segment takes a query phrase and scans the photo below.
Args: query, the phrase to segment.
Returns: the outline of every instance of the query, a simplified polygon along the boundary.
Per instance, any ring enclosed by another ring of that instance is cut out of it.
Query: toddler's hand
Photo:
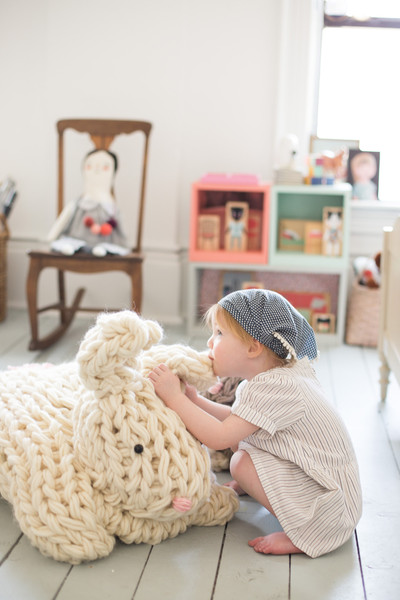
[[[172,372],[165,364],[160,364],[149,373],[149,378],[153,385],[156,393],[164,402],[168,407],[174,400],[181,392],[179,377]]]

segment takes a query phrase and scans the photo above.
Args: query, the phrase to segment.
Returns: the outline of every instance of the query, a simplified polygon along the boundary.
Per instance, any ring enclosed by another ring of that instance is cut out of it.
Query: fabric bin
[[[354,281],[351,288],[348,305],[346,324],[346,335],[345,340],[347,344],[374,347],[378,345],[380,311],[380,302],[381,292],[380,288],[371,288],[361,285],[356,281]]]

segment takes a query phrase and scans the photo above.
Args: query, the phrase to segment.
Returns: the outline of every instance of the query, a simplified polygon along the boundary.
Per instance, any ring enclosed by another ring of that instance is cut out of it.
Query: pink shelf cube
[[[259,184],[259,180],[257,176],[253,174],[247,174],[237,173],[233,174],[219,173],[206,173],[200,180],[201,183],[217,183],[222,185],[227,184],[242,186],[257,185]]]
[[[208,174],[199,181],[192,184],[192,190],[189,257],[190,261],[205,262],[264,264],[268,263],[268,244],[270,183],[259,184],[256,176],[248,175],[238,175]],[[228,203],[246,207],[246,218],[245,230],[247,249],[243,250],[226,248],[226,240],[225,235],[227,231],[226,213]]]

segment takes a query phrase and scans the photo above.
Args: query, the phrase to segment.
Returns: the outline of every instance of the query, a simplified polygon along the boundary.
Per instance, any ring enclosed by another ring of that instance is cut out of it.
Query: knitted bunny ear
[[[134,312],[129,310],[113,313],[102,313],[97,317],[96,326],[101,329],[103,338],[107,340],[121,335],[126,336],[126,343],[132,352],[132,345],[139,349],[146,349],[159,342],[163,336],[163,332],[162,328],[158,322],[144,319]]]
[[[89,330],[81,343],[77,358],[80,368],[80,375],[89,389],[97,389],[98,381],[105,378],[111,374],[115,373],[117,365],[135,368],[138,363],[138,357],[142,350],[149,348],[155,343],[159,342],[163,335],[163,330],[157,322],[143,319],[134,312],[128,310],[110,314],[104,313],[97,318],[96,325]]]

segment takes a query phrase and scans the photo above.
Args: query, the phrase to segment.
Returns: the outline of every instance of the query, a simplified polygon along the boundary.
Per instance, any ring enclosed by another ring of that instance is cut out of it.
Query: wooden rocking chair
[[[57,121],[58,142],[58,216],[64,208],[64,131],[69,129],[88,134],[94,143],[95,149],[108,150],[115,137],[121,134],[133,134],[141,131],[145,136],[138,208],[136,244],[127,255],[108,255],[97,257],[87,253],[77,253],[70,256],[50,250],[42,251],[33,250],[28,252],[30,262],[26,286],[27,299],[31,331],[30,350],[44,349],[52,345],[65,333],[77,311],[99,312],[105,307],[89,308],[79,307],[85,288],[79,288],[70,306],[66,305],[66,294],[64,272],[69,271],[83,274],[116,271],[124,272],[131,278],[131,307],[137,312],[141,312],[142,292],[142,265],[144,257],[141,251],[141,247],[149,135],[152,127],[152,123],[141,121],[90,119],[68,119]],[[46,268],[55,268],[58,273],[58,303],[38,308],[38,282],[41,271]],[[59,310],[59,324],[51,333],[39,339],[39,314],[47,310]]]

